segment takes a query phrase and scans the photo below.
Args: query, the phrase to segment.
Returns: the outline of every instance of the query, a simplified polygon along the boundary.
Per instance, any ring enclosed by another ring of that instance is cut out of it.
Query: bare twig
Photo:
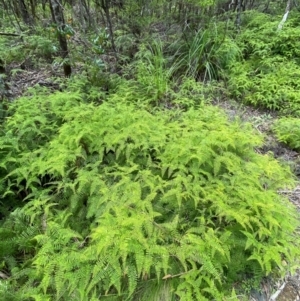
[[[10,33],[0,32],[0,35],[11,36],[20,36],[20,34],[12,33]]]

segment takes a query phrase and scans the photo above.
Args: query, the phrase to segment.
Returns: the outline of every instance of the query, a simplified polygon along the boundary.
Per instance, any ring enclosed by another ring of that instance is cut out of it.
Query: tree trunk
[[[113,50],[116,55],[116,49],[114,40],[114,36],[111,19],[110,12],[110,0],[101,0],[101,7],[103,10],[104,11],[107,23],[110,36],[111,44]]]
[[[28,11],[28,9],[24,1],[25,0],[19,0],[18,3],[19,3],[19,7],[21,14],[23,20],[25,24],[30,25],[32,25],[32,19]]]
[[[280,31],[283,27],[283,26],[286,21],[288,17],[288,15],[291,9],[291,0],[288,0],[287,3],[285,13],[281,21],[278,26],[277,30]]]
[[[242,4],[242,0],[238,0],[237,3],[237,12],[236,21],[236,25],[238,30],[240,29],[241,21]]]
[[[69,55],[68,46],[66,36],[64,33],[65,25],[64,17],[63,12],[63,8],[59,0],[50,0],[50,7],[53,21],[57,26],[58,32],[58,36],[60,47],[61,49],[60,54],[63,59],[63,63],[64,75],[68,78],[71,74],[71,66],[69,60],[68,62]]]
[[[36,18],[36,8],[37,4],[35,0],[30,0],[31,12],[32,16],[32,20],[33,24],[35,24]]]

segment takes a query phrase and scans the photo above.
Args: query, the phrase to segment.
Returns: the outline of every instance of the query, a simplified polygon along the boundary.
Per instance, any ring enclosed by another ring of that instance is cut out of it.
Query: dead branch
[[[0,35],[11,36],[20,36],[20,34],[10,33],[0,32]]]

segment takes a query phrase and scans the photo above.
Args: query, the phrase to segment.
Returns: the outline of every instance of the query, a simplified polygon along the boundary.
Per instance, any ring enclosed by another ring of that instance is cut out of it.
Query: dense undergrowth
[[[292,262],[299,251],[293,232],[297,224],[295,214],[288,201],[276,194],[277,188],[292,184],[290,172],[270,157],[256,154],[254,150],[262,141],[250,128],[242,127],[240,123],[229,124],[225,116],[215,108],[204,104],[185,112],[178,110],[150,112],[122,100],[122,96],[115,95],[102,105],[86,103],[82,95],[69,92],[50,94],[40,92],[32,97],[23,97],[11,106],[11,115],[3,126],[1,138],[2,202],[15,207],[2,225],[0,249],[4,259],[3,264],[11,273],[9,282],[1,287],[2,298],[6,300],[53,300],[97,300],[97,296],[106,296],[111,300],[156,300],[168,295],[168,300],[201,300],[222,299],[231,286],[246,270],[249,277],[259,279],[274,269],[284,270],[283,262]],[[20,210],[18,200],[24,203]],[[12,287],[19,287],[14,294]]]
[[[1,108],[0,143],[0,260],[0,299],[11,301],[78,300],[82,301],[105,300],[159,301],[166,300],[237,300],[244,284],[255,283],[257,287],[264,276],[278,277],[299,267],[300,240],[295,233],[300,224],[294,205],[276,192],[281,188],[292,188],[296,180],[288,168],[268,154],[259,154],[256,150],[263,145],[263,137],[237,119],[229,122],[225,114],[210,104],[212,100],[221,101],[226,96],[258,107],[277,111],[280,117],[273,129],[279,140],[299,150],[299,33],[297,14],[291,14],[282,29],[277,31],[281,16],[254,11],[244,11],[239,32],[229,14],[209,20],[185,24],[178,33],[180,22],[171,24],[174,16],[168,15],[164,23],[154,16],[165,5],[149,7],[154,13],[142,19],[138,1],[127,6],[117,16],[126,26],[115,29],[113,41],[108,28],[93,32],[88,30],[83,38],[69,25],[62,31],[51,24],[45,29],[39,28],[20,39],[0,36],[0,62],[8,71],[0,75]],[[57,89],[32,88],[13,102],[6,94],[7,82],[29,69],[63,66],[65,62],[59,54],[56,37],[63,34],[67,35],[71,50],[67,59],[76,70],[69,79],[55,78]],[[210,8],[210,1],[200,7]]]
[[[300,58],[298,37],[299,31],[297,24],[299,23],[297,14],[293,17],[285,25],[284,29],[277,31],[279,19],[262,13],[251,13],[252,15],[249,21],[245,24],[245,28],[236,40],[243,53],[243,60],[236,62],[232,67],[229,74],[228,87],[231,96],[238,98],[248,103],[259,107],[278,111],[284,114],[299,116],[299,101],[300,97],[299,90],[299,58]]]

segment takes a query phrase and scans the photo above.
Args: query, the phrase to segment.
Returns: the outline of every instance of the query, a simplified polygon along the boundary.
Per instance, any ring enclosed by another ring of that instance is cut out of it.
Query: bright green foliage
[[[298,150],[300,149],[300,120],[297,118],[288,117],[286,118],[282,118],[277,121],[274,126],[274,130],[278,140],[287,144],[292,148]]]
[[[299,254],[299,241],[293,234],[298,224],[289,201],[276,194],[278,188],[293,183],[290,172],[269,156],[257,154],[253,149],[261,144],[261,138],[253,134],[251,130],[238,123],[229,124],[224,116],[211,105],[185,111],[157,111],[153,113],[124,102],[121,95],[99,106],[84,103],[79,95],[66,92],[20,99],[12,105],[11,115],[3,126],[0,139],[1,153],[1,178],[4,194],[2,201],[8,208],[7,200],[22,196],[23,203],[8,216],[0,231],[0,246],[4,268],[11,277],[0,282],[0,298],[4,300],[78,300],[82,301],[101,300],[223,300],[227,290],[230,296],[231,283],[239,280],[245,272],[258,280],[276,268],[283,270],[282,259],[292,263]],[[14,233],[13,241],[7,233]],[[10,262],[13,255],[17,262]]]
[[[290,18],[281,31],[277,32],[277,27],[281,17],[275,18],[264,14],[252,13],[249,17],[250,21],[246,24],[246,28],[242,32],[238,39],[245,61],[237,62],[232,66],[228,82],[228,88],[231,95],[253,105],[274,110],[278,110],[288,114],[299,115],[300,103],[299,104],[300,94],[300,74],[299,70],[300,56],[300,43],[298,38],[300,33],[296,18]]]
[[[299,67],[295,62],[275,57],[262,59],[260,66],[252,65],[251,61],[245,62],[243,63],[239,62],[234,65],[231,70],[231,74],[228,85],[231,95],[246,102],[259,107],[264,107],[273,110],[278,110],[290,114],[299,115],[300,111],[300,72]]]

